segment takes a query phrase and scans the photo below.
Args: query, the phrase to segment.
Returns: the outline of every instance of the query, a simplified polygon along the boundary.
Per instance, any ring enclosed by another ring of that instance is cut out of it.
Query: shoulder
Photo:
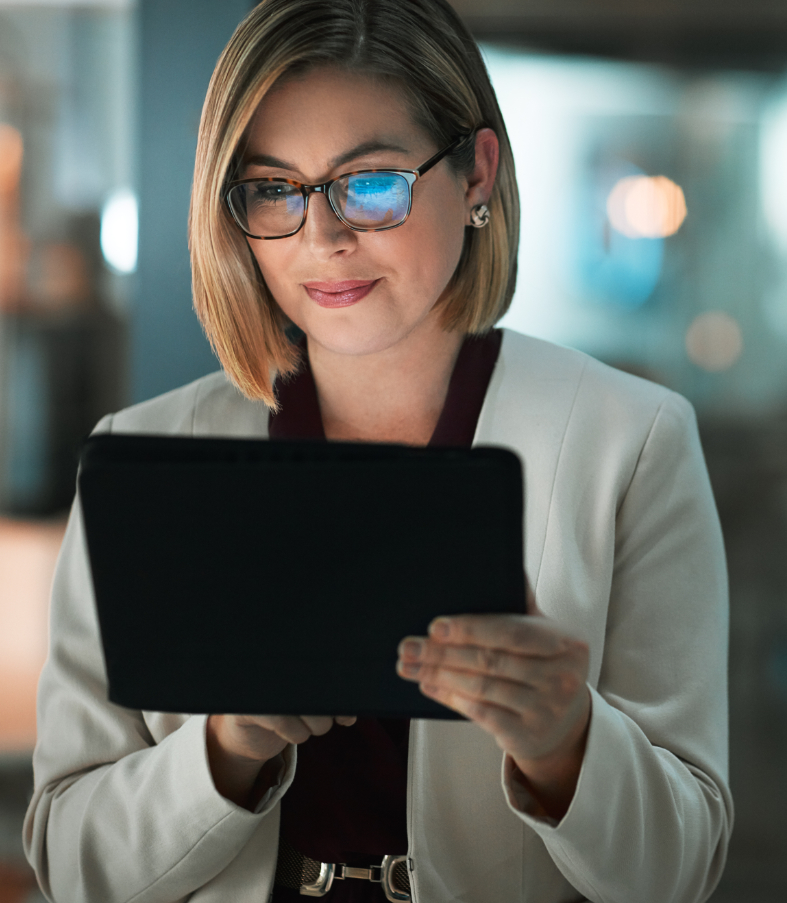
[[[571,383],[576,389],[599,393],[605,398],[630,399],[638,404],[653,405],[657,407],[670,397],[681,398],[678,394],[658,384],[607,365],[583,352],[547,341],[505,329],[500,358],[501,362],[509,371],[509,378],[523,383],[532,389],[539,385],[547,386],[559,382]]]
[[[252,401],[243,396],[221,370],[156,397],[134,405],[103,418],[96,428],[96,432],[171,434],[175,435],[211,435],[263,437],[267,435],[268,410],[262,402]]]
[[[682,444],[696,442],[696,422],[692,406],[680,395],[664,387],[608,366],[584,353],[505,329],[499,358],[489,386],[480,418],[476,442],[509,446],[533,462],[542,459],[553,468],[558,460],[572,460],[583,472],[592,460],[596,468],[615,467],[622,473],[631,471],[649,438]]]
[[[694,420],[692,405],[679,394],[663,386],[612,367],[582,352],[505,329],[499,362],[501,369],[499,387],[502,402],[515,405],[526,402],[541,407],[553,407],[559,400],[570,409],[571,419],[597,419],[609,427],[618,421],[633,429],[637,424],[646,429],[661,414],[671,412],[671,416],[684,420]]]

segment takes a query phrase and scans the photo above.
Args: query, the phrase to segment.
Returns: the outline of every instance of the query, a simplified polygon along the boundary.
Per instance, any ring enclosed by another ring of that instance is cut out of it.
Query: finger
[[[333,716],[323,716],[303,715],[299,717],[313,736],[320,736],[325,734],[333,727],[334,721]]]
[[[581,674],[575,669],[556,669],[539,684],[528,684],[488,677],[484,675],[438,669],[426,669],[422,676],[421,683],[474,701],[491,703],[515,712],[527,721],[542,718],[561,719],[585,687],[585,682]]]
[[[489,677],[481,674],[442,669],[424,668],[422,674],[421,685],[434,691],[438,691],[450,699],[461,697],[467,700],[494,704],[519,714],[534,707],[543,705],[541,694],[534,688],[518,682]]]
[[[335,720],[337,724],[344,726],[351,726],[355,724],[357,720],[357,716],[335,716]]]
[[[518,656],[500,651],[477,647],[455,647],[451,646],[435,647],[443,654],[437,655],[434,663],[427,660],[420,661],[417,676],[407,670],[402,670],[402,676],[422,682],[426,681],[459,679],[478,682],[499,680],[520,685],[540,692],[550,699],[561,700],[573,697],[584,683],[588,673],[589,647],[581,641],[571,640],[563,655],[550,657]],[[412,663],[402,663],[405,668]]]
[[[575,702],[584,689],[587,672],[586,660],[578,655],[575,661],[569,662],[564,659],[532,661],[531,682],[515,681],[497,678],[478,673],[424,666],[418,679],[422,687],[452,697],[463,697],[472,701],[494,704],[517,713],[525,724],[537,722],[541,719],[560,720]]]
[[[300,717],[294,716],[272,715],[270,716],[265,716],[263,726],[274,732],[289,743],[298,744],[305,742],[312,734],[309,728]]]
[[[509,651],[521,655],[553,656],[566,650],[566,640],[571,638],[554,622],[542,616],[507,614],[484,614],[480,615],[459,615],[437,618],[429,626],[430,639],[445,644],[482,646]]]
[[[586,644],[574,640],[561,656],[546,657],[517,655],[500,650],[483,647],[431,644],[426,641],[420,659],[401,657],[397,663],[397,671],[403,678],[423,682],[427,675],[438,670],[453,671],[511,681],[558,695],[563,692],[567,674],[586,672],[588,655]]]
[[[485,646],[457,646],[434,642],[427,638],[407,637],[399,646],[400,663],[399,672],[405,678],[420,679],[419,674],[423,666],[443,667],[458,670],[484,674],[505,679],[530,683],[528,672],[532,667],[539,667],[542,662],[554,660],[524,656]]]

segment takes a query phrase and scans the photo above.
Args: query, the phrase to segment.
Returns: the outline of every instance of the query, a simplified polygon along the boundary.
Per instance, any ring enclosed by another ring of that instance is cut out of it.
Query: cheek
[[[286,256],[286,248],[285,255],[277,254],[276,242],[269,242],[250,240],[246,239],[262,273],[267,281],[282,269],[282,261],[277,259]]]
[[[437,298],[448,283],[458,264],[463,247],[465,232],[461,210],[446,209],[427,209],[423,215],[413,222],[413,227],[407,236],[408,244],[406,258],[410,263],[410,268],[420,281],[428,284]]]
[[[274,241],[267,242],[250,240],[249,244],[264,279],[269,289],[273,294],[277,301],[285,306],[287,302],[286,293],[286,287],[289,282],[287,275],[293,267],[293,246],[287,246],[286,242]]]

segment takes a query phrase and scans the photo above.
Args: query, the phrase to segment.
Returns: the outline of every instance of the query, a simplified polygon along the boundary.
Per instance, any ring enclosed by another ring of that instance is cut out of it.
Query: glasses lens
[[[331,199],[349,225],[363,229],[371,229],[397,225],[407,217],[410,200],[409,185],[406,179],[397,173],[380,172],[346,176],[334,183],[331,188]]]
[[[273,237],[286,235],[297,230],[301,224],[304,206],[302,193],[299,189],[285,182],[267,182],[261,181],[244,183],[236,186],[229,191],[229,201],[233,212],[244,229],[253,236],[266,237]]]

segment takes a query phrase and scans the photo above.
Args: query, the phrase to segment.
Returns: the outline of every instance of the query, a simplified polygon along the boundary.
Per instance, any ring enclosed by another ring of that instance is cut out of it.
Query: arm
[[[706,899],[719,879],[733,815],[726,783],[726,575],[719,527],[690,406],[676,395],[666,397],[634,452],[628,475],[615,495],[602,491],[578,512],[576,499],[590,493],[569,483],[554,528],[556,541],[548,552],[551,589],[565,609],[562,623],[539,616],[532,600],[529,616],[456,616],[445,621],[442,639],[436,622],[428,639],[412,638],[401,647],[400,675],[420,681],[423,691],[466,715],[492,735],[504,752],[503,781],[510,808],[538,833],[564,876],[590,900],[691,903]],[[589,615],[595,631],[594,654],[602,661],[597,691],[588,684],[590,646],[575,638],[564,626]],[[578,459],[567,463],[571,478],[587,480],[587,447],[582,444]],[[600,449],[609,459],[602,476],[625,473],[613,448]],[[420,665],[409,673],[407,644],[413,640],[422,645]],[[610,549],[599,555],[572,541],[577,532],[593,547]],[[603,506],[617,499],[608,516]]]
[[[691,903],[707,899],[720,879],[734,816],[727,781],[727,583],[722,539],[692,410],[686,401],[672,394],[660,407],[618,510],[615,532],[615,551],[604,652],[597,689],[591,689],[592,710],[583,762],[574,796],[566,815],[558,823],[532,816],[534,801],[507,761],[505,779],[511,807],[539,833],[565,877],[591,900]]]
[[[181,900],[225,870],[271,813],[294,776],[295,752],[291,745],[282,752],[286,766],[282,780],[255,814],[225,799],[213,785],[206,747],[206,716],[167,716],[173,727],[154,739],[142,714],[107,702],[105,673],[87,563],[78,501],[72,513],[55,575],[50,622],[50,653],[39,684],[38,741],[34,757],[35,789],[24,827],[25,850],[47,896],[55,901],[169,903]],[[275,843],[271,847],[271,867],[275,864]]]

